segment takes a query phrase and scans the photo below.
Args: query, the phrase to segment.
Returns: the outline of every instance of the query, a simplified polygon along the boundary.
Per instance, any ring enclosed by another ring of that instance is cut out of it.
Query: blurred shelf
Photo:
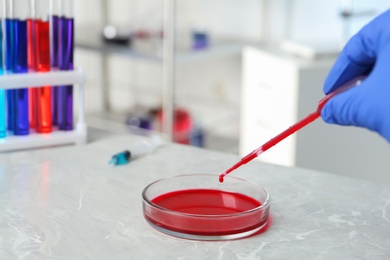
[[[100,33],[95,30],[83,29],[81,28],[76,31],[75,44],[76,48],[89,51],[92,51],[104,54],[115,54],[130,58],[141,59],[162,62],[162,39],[139,39],[133,40],[131,44],[125,45],[105,42]],[[196,50],[191,49],[188,44],[179,44],[176,48],[176,62],[182,62],[191,61],[197,59],[216,57],[231,55],[239,55],[244,47],[249,45],[253,45],[254,43],[238,41],[236,40],[213,40],[208,48]]]
[[[97,125],[115,127],[116,131],[120,133],[126,132],[127,133],[131,132],[125,124],[125,116],[120,119],[106,118],[111,116],[110,112],[112,108],[110,102],[110,89],[108,80],[109,76],[108,62],[107,55],[119,55],[124,58],[163,63],[166,67],[170,60],[174,59],[176,63],[184,63],[207,59],[220,58],[240,57],[242,50],[249,45],[256,45],[256,43],[245,42],[241,40],[223,39],[211,39],[210,44],[207,48],[199,49],[192,49],[190,43],[185,41],[183,36],[175,47],[175,55],[169,59],[163,59],[163,44],[164,40],[162,38],[134,39],[128,44],[124,44],[108,43],[103,39],[102,32],[99,28],[91,26],[86,27],[77,27],[75,38],[75,47],[80,50],[94,52],[101,55],[102,59],[101,73],[100,74],[101,78],[103,106],[108,113],[104,115],[94,116],[90,115],[87,121],[89,125],[93,122]],[[220,133],[215,128],[209,129],[211,124],[206,124],[206,137],[216,135]],[[232,137],[234,145],[227,151],[238,151],[238,140]],[[174,78],[174,69],[170,68],[170,71],[166,72],[167,76]],[[210,143],[220,143],[219,147],[226,145],[227,141],[220,142],[214,141],[210,141]],[[174,101],[166,98],[166,105]],[[230,137],[219,135],[222,139]],[[168,91],[163,86],[163,92]],[[215,140],[218,138],[212,138],[209,140]],[[166,109],[169,112],[169,105]],[[217,151],[223,148],[216,148]],[[171,89],[175,89],[173,85]],[[206,147],[213,149],[213,147]]]
[[[147,136],[153,134],[162,134],[159,132],[150,130],[136,129],[125,124],[127,113],[120,113],[100,112],[98,113],[88,114],[86,117],[86,121],[91,133],[88,140],[91,141],[95,141],[99,139],[107,136],[129,134],[133,134]],[[212,150],[230,153],[238,154],[239,148],[239,142],[238,138],[233,138],[219,134],[218,131],[215,131],[207,126],[203,126],[205,127],[204,134],[204,148]],[[230,122],[226,122],[227,126]]]
[[[212,43],[210,47],[200,50],[193,50],[181,51],[179,50],[176,56],[176,61],[181,62],[194,61],[194,60],[207,58],[224,57],[234,55],[240,55],[244,47],[249,45],[249,43],[243,43],[237,42],[230,40],[222,40],[220,41],[216,41]]]
[[[136,58],[160,61],[161,57],[155,52],[156,48],[150,45],[154,44],[150,41],[140,41],[137,43],[137,47],[132,47],[129,45],[123,45],[105,42],[102,37],[97,31],[92,29],[81,28],[76,31],[75,40],[75,47],[81,49],[85,50],[92,51],[104,54],[112,54],[123,55],[130,58]]]

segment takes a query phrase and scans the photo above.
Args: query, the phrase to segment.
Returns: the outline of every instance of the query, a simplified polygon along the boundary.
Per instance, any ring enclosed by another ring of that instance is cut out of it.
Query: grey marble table
[[[149,155],[136,159],[126,166],[111,167],[106,163],[111,155],[140,142],[141,138],[128,136],[101,140],[81,147],[71,146],[0,154],[0,259],[390,259],[390,187],[365,181],[296,168],[287,168],[255,162],[250,163],[233,173],[236,177],[251,179],[265,187],[272,196],[271,212],[273,223],[266,232],[252,237],[233,241],[201,242],[176,238],[160,233],[149,226],[143,218],[141,192],[146,185],[160,178],[189,173],[219,173],[237,161],[237,156],[185,146],[169,144],[161,147]]]

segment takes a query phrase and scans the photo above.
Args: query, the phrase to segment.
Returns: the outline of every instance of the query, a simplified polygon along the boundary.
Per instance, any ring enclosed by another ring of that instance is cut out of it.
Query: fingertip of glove
[[[322,108],[321,113],[321,117],[325,122],[330,124],[334,123],[332,119],[332,114],[331,101],[327,101],[329,102]]]
[[[323,87],[323,91],[326,95],[338,88],[342,84],[348,81],[354,75],[350,73],[349,67],[351,66],[351,63],[349,59],[346,55],[345,50],[341,52],[336,61],[333,65],[324,81]]]

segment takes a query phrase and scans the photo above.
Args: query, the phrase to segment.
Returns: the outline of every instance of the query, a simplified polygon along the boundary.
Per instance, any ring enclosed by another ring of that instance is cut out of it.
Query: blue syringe
[[[138,143],[133,147],[132,146],[129,150],[125,150],[113,155],[108,163],[115,166],[118,165],[123,165],[127,164],[132,160],[139,157],[146,155],[152,152],[158,147],[162,144],[162,140],[160,136],[156,135],[153,136]]]

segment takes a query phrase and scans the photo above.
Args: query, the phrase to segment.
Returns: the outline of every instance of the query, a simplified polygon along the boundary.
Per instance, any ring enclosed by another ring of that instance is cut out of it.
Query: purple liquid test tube
[[[58,61],[60,70],[73,70],[74,42],[74,30],[73,7],[73,0],[63,0],[62,5],[63,15],[59,18],[58,25],[59,36],[58,40],[59,42],[59,46],[58,53],[59,51]],[[73,130],[73,87],[74,86],[70,85],[58,87],[57,98],[57,123],[60,130]]]
[[[50,36],[51,44],[50,42],[51,48],[50,47],[51,55],[51,68],[55,70],[59,70],[59,54],[60,56],[59,49],[59,23],[61,7],[61,0],[50,0]],[[58,99],[58,87],[52,87],[52,121],[53,125],[58,125],[58,107],[57,103]]]

